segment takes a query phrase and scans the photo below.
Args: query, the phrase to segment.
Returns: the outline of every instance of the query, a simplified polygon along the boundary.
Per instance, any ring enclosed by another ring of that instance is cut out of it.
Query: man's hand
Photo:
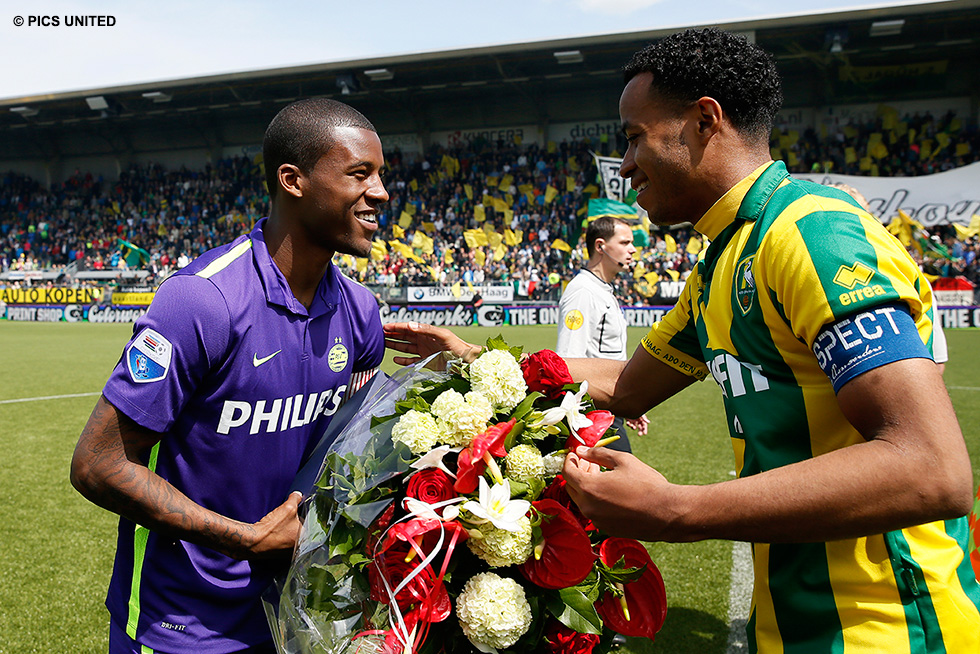
[[[674,487],[658,472],[631,454],[603,448],[578,447],[566,457],[563,472],[569,494],[586,517],[590,518],[600,529],[613,536],[653,540],[674,540],[667,530],[674,516],[670,508]]]
[[[636,431],[638,436],[645,436],[648,432],[649,419],[645,415],[641,415],[638,419],[626,419],[625,422],[627,426]]]
[[[415,322],[395,323],[384,326],[385,344],[387,348],[416,356],[412,357],[396,356],[392,361],[403,366],[412,365],[436,353],[446,353],[435,366],[440,369],[444,369],[446,360],[450,358],[460,358],[469,364],[478,356],[482,348],[464,341],[447,329]]]
[[[255,539],[249,544],[248,551],[243,553],[239,558],[262,558],[291,553],[299,537],[301,527],[301,523],[298,517],[298,508],[303,498],[301,493],[295,491],[289,495],[284,503],[273,510],[252,526]]]

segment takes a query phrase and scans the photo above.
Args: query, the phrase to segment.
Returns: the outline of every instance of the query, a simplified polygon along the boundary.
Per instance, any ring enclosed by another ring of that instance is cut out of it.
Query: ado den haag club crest
[[[756,293],[756,287],[752,267],[754,259],[754,255],[739,262],[734,275],[734,289],[737,302],[743,314],[747,314],[753,305]]]

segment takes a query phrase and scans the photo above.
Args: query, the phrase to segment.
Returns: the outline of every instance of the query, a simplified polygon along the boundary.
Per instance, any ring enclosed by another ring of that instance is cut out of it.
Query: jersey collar
[[[758,168],[726,192],[702,217],[695,225],[695,229],[712,241],[718,238],[722,231],[736,220],[754,220],[768,201],[773,191],[787,175],[785,165],[780,161],[774,162],[770,161]]]
[[[312,318],[330,311],[337,305],[339,290],[338,272],[332,261],[318,287],[311,306],[309,310],[295,298],[284,275],[272,259],[264,239],[264,227],[268,218],[262,218],[256,224],[249,236],[252,242],[255,263],[269,304],[280,306],[299,316]]]

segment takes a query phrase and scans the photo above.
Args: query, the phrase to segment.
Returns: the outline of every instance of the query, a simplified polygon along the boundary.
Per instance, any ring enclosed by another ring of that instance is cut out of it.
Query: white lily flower
[[[428,468],[436,468],[443,471],[451,477],[455,479],[456,475],[447,468],[443,463],[443,459],[448,453],[452,452],[457,453],[461,451],[461,447],[452,448],[448,445],[442,445],[434,448],[411,464],[410,467],[416,470],[422,470]]]
[[[412,515],[418,518],[432,520],[449,521],[455,519],[458,515],[458,508],[452,505],[466,500],[462,497],[459,497],[444,501],[433,505],[416,499],[406,497],[403,502],[405,509]],[[436,509],[443,509],[441,517]]]
[[[588,389],[588,382],[583,380],[578,393],[566,392],[559,407],[554,407],[543,412],[543,417],[539,424],[546,426],[555,425],[565,418],[573,435],[577,435],[578,430],[593,425],[592,421],[581,412],[584,407],[582,400]]]
[[[519,520],[526,514],[530,507],[530,502],[523,500],[512,500],[509,479],[497,484],[490,488],[484,476],[479,479],[479,501],[470,500],[461,505],[463,509],[476,516],[485,522],[489,522],[499,529],[514,532],[521,531]]]

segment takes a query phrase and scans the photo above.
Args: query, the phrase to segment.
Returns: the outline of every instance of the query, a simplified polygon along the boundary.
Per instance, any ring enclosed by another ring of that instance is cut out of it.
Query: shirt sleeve
[[[136,423],[152,431],[163,432],[171,427],[188,400],[208,373],[218,367],[226,354],[230,337],[230,315],[223,296],[210,280],[191,275],[178,275],[168,279],[159,287],[147,312],[134,325],[133,337],[126,346],[103,391],[108,401]]]
[[[765,256],[757,256],[754,268],[759,282],[769,289],[794,334],[811,348],[824,327],[848,317],[886,305],[899,303],[907,307],[922,341],[931,351],[932,328],[931,305],[925,280],[903,246],[872,217],[842,200],[808,195],[797,200],[794,214],[800,218],[776,221],[764,240]]]
[[[588,356],[588,349],[591,341],[595,318],[591,299],[584,288],[576,287],[566,288],[559,302],[558,336],[556,346],[556,353],[563,357],[570,358],[584,358]]]
[[[700,275],[691,273],[674,308],[667,313],[662,320],[654,324],[649,332],[641,341],[641,346],[654,358],[683,373],[700,381],[705,379],[708,374],[697,333],[692,310],[693,302],[692,285]]]

